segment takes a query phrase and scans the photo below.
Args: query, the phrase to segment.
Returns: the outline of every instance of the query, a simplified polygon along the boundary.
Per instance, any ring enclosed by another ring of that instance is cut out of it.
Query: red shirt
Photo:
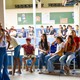
[[[74,40],[76,45],[76,51],[79,47],[80,38],[76,36],[75,38],[74,36]]]
[[[34,50],[34,48],[31,44],[29,45],[25,44],[21,46],[23,47],[25,52],[26,52],[26,55],[32,55]]]
[[[75,45],[75,43],[72,44],[72,45],[68,43],[67,47],[67,51],[71,51]]]

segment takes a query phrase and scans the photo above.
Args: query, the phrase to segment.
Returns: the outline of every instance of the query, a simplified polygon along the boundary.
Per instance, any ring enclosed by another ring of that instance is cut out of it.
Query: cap
[[[27,41],[31,41],[31,38],[26,38]]]

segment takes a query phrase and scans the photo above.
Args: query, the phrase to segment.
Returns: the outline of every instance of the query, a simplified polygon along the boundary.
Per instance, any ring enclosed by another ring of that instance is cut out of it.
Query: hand
[[[50,56],[54,56],[56,54],[52,53],[51,52]]]

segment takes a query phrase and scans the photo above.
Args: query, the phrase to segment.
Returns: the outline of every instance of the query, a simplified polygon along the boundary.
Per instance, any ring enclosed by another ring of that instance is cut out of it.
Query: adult
[[[8,72],[7,68],[8,64],[8,57],[6,51],[6,40],[5,40],[7,35],[8,36],[9,36],[8,32],[2,28],[2,25],[0,23],[0,80],[10,80],[9,75],[8,77]],[[1,73],[2,69],[3,66],[3,73]],[[5,33],[6,31],[6,35]]]

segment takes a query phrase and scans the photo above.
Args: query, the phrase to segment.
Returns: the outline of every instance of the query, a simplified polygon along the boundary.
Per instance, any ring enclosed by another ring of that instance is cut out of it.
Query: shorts
[[[28,58],[33,60],[33,59],[37,57],[34,55],[25,55],[24,58]]]
[[[20,52],[21,46],[19,45],[15,48],[14,49],[14,57],[18,57],[19,59],[20,55]]]

